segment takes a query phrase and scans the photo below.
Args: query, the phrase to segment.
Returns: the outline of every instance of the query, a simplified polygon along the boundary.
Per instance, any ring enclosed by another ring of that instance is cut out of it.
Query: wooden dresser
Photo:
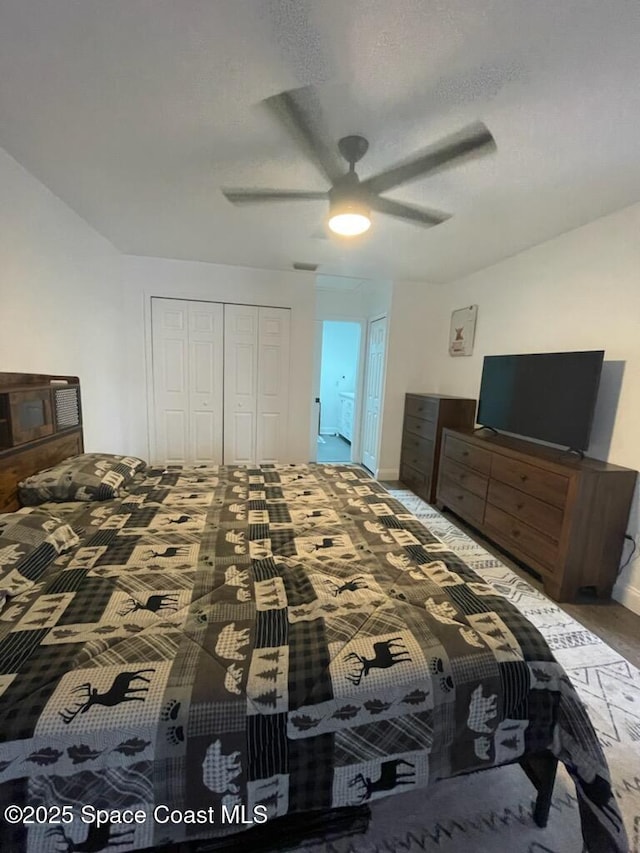
[[[445,429],[443,433],[437,495],[437,506],[451,509],[490,539],[541,576],[546,593],[558,601],[571,601],[581,587],[593,587],[599,596],[608,597],[617,576],[636,479],[636,471],[588,458],[581,459],[562,451],[504,436]]]
[[[442,431],[444,427],[472,428],[475,422],[476,401],[472,399],[453,397],[434,394],[420,394],[408,393],[405,398],[405,403],[399,480],[425,500],[432,503],[436,500],[436,488]]]

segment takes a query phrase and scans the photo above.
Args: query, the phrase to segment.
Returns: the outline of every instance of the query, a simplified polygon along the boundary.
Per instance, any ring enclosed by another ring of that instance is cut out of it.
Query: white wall
[[[387,351],[385,385],[382,415],[381,438],[377,477],[384,480],[397,480],[399,473],[400,455],[405,393],[410,392],[425,393],[437,390],[435,379],[427,369],[426,350],[428,343],[433,337],[436,322],[433,305],[437,289],[424,283],[398,281],[393,284],[387,331]]]
[[[361,287],[354,291],[317,287],[316,292],[316,302],[315,315],[317,320],[354,319],[365,319],[368,315],[367,296]]]
[[[316,289],[316,320],[322,320],[349,319],[349,318],[365,320],[388,313],[391,305],[392,282],[388,280],[364,280],[356,290],[349,290],[318,285]],[[325,281],[331,277],[325,276],[318,276],[319,280]]]
[[[323,325],[321,379],[320,387],[321,409],[321,433],[335,434],[339,431],[341,404],[340,392],[355,392],[358,375],[357,371],[359,358],[361,330],[360,324],[355,322],[325,321]]]
[[[58,373],[80,376],[82,385],[85,444],[86,450],[112,452],[122,451],[124,413],[122,405],[123,358],[122,299],[119,252],[4,151],[0,151],[0,371]]]
[[[477,397],[484,354],[605,349],[605,362],[588,455],[639,470],[640,462],[640,203],[598,220],[456,282],[432,289],[430,334],[424,336],[420,361],[428,385],[443,393]],[[479,304],[473,357],[449,357],[447,345],[451,311],[469,304]],[[636,558],[618,579],[613,595],[632,609],[640,613],[640,562]],[[638,542],[640,514],[637,489],[628,529]]]
[[[122,259],[127,331],[127,399],[128,427],[126,439],[127,452],[149,457],[148,391],[151,387],[150,344],[144,333],[151,297],[156,296],[291,308],[291,330],[290,353],[291,367],[289,433],[290,462],[307,462],[310,457],[310,411],[309,396],[312,380],[315,292],[313,274],[301,272],[280,272],[188,261],[126,256]]]

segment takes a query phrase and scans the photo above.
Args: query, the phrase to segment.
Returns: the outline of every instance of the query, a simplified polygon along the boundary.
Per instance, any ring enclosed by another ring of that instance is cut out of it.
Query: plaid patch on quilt
[[[63,805],[143,809],[146,822],[108,829],[120,851],[239,832],[243,826],[222,820],[238,806],[248,819],[264,810],[269,819],[294,812],[358,804],[426,785],[445,777],[516,761],[525,754],[550,749],[567,767],[576,784],[587,850],[624,851],[627,841],[598,739],[571,684],[536,628],[357,466],[285,466],[147,469],[120,501],[87,505],[72,520],[85,531],[78,548],[58,559],[39,589],[15,600],[12,619],[0,624],[0,804]],[[86,825],[78,820],[63,826],[3,826],[6,849],[47,852],[93,842]],[[154,808],[164,806],[216,815],[206,823],[161,823],[154,819]]]
[[[70,526],[61,519],[47,512],[36,510],[22,510],[18,512],[0,514],[0,593],[4,593],[3,600],[0,604],[0,610],[7,597],[17,595],[29,588],[38,580],[56,556],[79,544],[79,537]]]

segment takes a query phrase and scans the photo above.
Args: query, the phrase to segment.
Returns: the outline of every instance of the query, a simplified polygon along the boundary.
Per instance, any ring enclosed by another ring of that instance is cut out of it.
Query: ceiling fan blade
[[[281,191],[268,189],[263,190],[243,189],[222,189],[223,195],[232,203],[236,205],[271,202],[303,201],[308,200],[326,200],[328,196],[327,192],[285,190]]]
[[[310,158],[333,185],[347,172],[333,140],[326,137],[319,122],[320,112],[314,88],[309,85],[268,97],[264,102],[272,113],[296,140]]]
[[[480,122],[466,128],[432,146],[419,156],[404,162],[362,181],[361,184],[373,193],[381,193],[440,169],[455,165],[464,158],[487,153],[496,149],[495,140],[486,126]]]
[[[384,198],[380,197],[372,197],[369,202],[371,208],[387,215],[405,220],[409,220],[416,223],[427,227],[434,226],[443,222],[450,218],[450,215],[441,212],[424,209],[408,205]]]

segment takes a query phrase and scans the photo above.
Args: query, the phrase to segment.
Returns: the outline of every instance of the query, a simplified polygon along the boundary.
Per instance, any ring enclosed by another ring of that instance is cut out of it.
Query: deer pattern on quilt
[[[37,803],[89,801],[146,810],[163,801],[178,809],[266,805],[270,817],[325,807],[353,806],[429,785],[436,767],[440,776],[451,776],[518,760],[526,749],[555,750],[576,782],[577,796],[597,826],[598,843],[609,853],[623,853],[626,839],[600,745],[575,691],[544,640],[519,611],[356,465],[266,465],[251,467],[149,467],[116,501],[74,509],[73,527],[80,535],[79,547],[52,563],[34,588],[19,595],[0,620],[0,809],[12,789],[37,793]],[[139,849],[221,837],[221,825],[152,824],[143,826],[40,830],[17,825],[3,847],[17,853]]]

